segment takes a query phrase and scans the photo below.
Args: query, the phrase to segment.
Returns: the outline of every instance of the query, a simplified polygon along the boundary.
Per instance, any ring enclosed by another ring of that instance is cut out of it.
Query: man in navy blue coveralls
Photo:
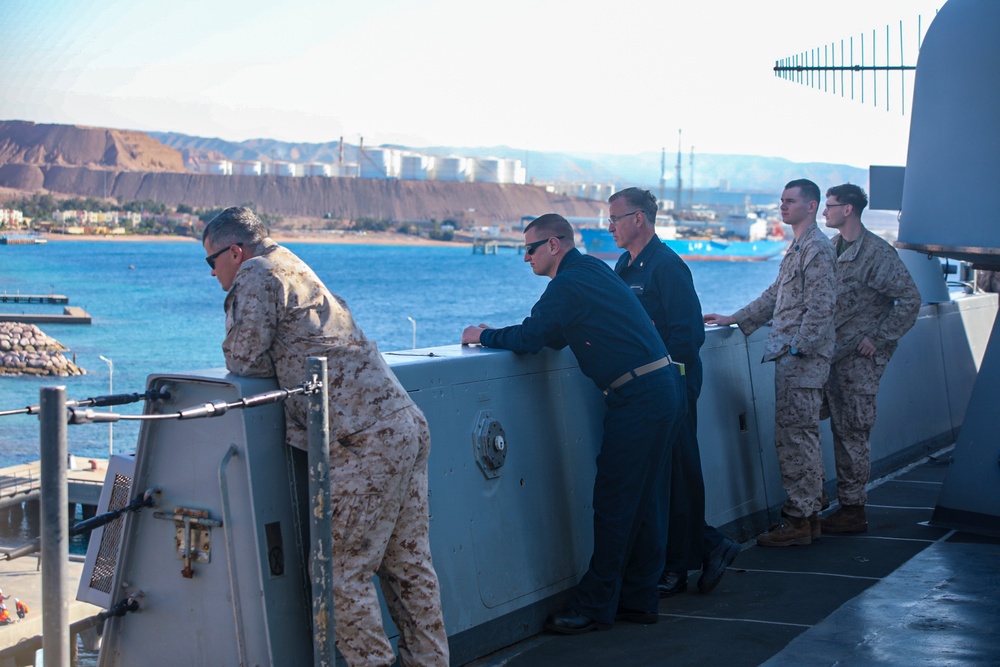
[[[740,552],[740,545],[705,522],[705,492],[697,434],[697,401],[702,387],[703,371],[699,351],[706,338],[700,303],[689,268],[678,255],[658,238],[655,231],[657,201],[650,191],[632,187],[616,193],[609,199],[611,224],[609,228],[618,246],[625,250],[614,269],[638,298],[675,362],[684,363],[687,400],[687,410],[672,449],[667,552],[664,571],[658,586],[660,597],[669,597],[687,590],[688,570],[702,570],[697,586],[702,593],[711,592]]]
[[[483,325],[465,328],[461,342],[533,354],[546,346],[559,349],[568,345],[577,358],[581,371],[605,393],[607,410],[593,493],[594,527],[594,550],[588,569],[576,587],[569,609],[550,615],[544,625],[550,631],[571,634],[610,628],[616,619],[649,624],[658,621],[658,596],[656,584],[663,567],[666,541],[666,509],[663,505],[659,485],[669,483],[670,450],[676,428],[685,410],[684,384],[663,343],[638,300],[605,262],[576,251],[572,226],[559,215],[547,213],[525,227],[526,259],[535,273],[552,279],[522,324],[494,330]]]

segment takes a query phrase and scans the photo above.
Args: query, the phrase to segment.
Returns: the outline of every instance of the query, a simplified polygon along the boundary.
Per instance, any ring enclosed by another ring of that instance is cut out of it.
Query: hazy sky
[[[899,25],[903,21],[903,61],[915,64],[919,15],[924,32],[944,0],[505,0],[496,3],[473,0],[207,0],[0,0],[0,118],[184,133],[239,141],[259,137],[310,142],[364,139],[367,146],[390,141],[412,145],[507,146],[532,150],[627,153],[677,149],[677,129],[683,129],[683,151],[772,155],[797,160],[861,165],[905,163],[912,75],[906,79],[906,115],[901,114],[899,77],[890,81],[891,110],[885,110],[885,79],[865,85],[865,105],[837,95],[776,78],[771,71],[777,59],[853,38],[858,61],[862,35],[877,35],[879,64],[885,64],[885,34],[889,25],[891,64],[900,64]]]

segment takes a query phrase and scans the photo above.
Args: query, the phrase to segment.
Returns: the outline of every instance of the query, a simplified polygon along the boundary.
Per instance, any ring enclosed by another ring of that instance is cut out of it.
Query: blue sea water
[[[71,305],[81,306],[93,317],[92,325],[46,324],[40,328],[66,346],[87,375],[70,378],[0,377],[0,411],[38,404],[40,387],[65,384],[68,397],[78,399],[108,394],[110,379],[115,393],[142,392],[148,375],[225,366],[220,345],[224,332],[223,293],[203,260],[203,248],[196,242],[55,241],[40,246],[0,246],[0,292],[29,294],[52,293],[68,295]],[[383,352],[413,347],[414,331],[410,318],[416,322],[416,347],[458,344],[463,327],[483,322],[497,327],[521,322],[546,286],[548,280],[534,275],[519,254],[501,250],[498,255],[473,255],[468,246],[434,247],[292,243],[285,244],[312,266],[329,288],[347,301],[358,323]],[[746,263],[694,262],[690,264],[704,312],[731,313],[758,295],[777,275],[778,261]],[[0,467],[38,460],[38,418],[21,415],[0,418]],[[69,426],[68,451],[79,457],[108,457],[109,425]],[[134,452],[139,427],[134,421],[113,424],[115,452]],[[60,306],[24,306],[5,304],[2,312],[61,312]],[[125,414],[140,414],[141,404],[114,408]],[[113,377],[100,355],[113,360]]]

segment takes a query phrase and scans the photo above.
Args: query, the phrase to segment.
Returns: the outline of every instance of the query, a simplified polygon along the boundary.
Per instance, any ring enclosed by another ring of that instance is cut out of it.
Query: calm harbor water
[[[63,294],[94,317],[91,325],[42,325],[45,332],[65,345],[88,374],[73,378],[0,377],[0,410],[15,409],[38,403],[40,387],[66,384],[68,397],[80,399],[109,393],[109,379],[116,393],[142,392],[148,375],[224,366],[220,345],[224,332],[223,293],[204,262],[202,246],[193,242],[55,241],[39,246],[0,246],[0,293]],[[468,247],[369,246],[291,243],[286,245],[309,263],[329,288],[347,301],[360,325],[383,352],[413,347],[414,331],[410,318],[416,322],[416,347],[458,344],[463,326],[483,322],[497,326],[521,322],[548,282],[533,274],[520,255],[506,250],[495,256],[473,255]],[[695,262],[690,265],[705,312],[730,313],[758,295],[776,277],[778,261],[748,263]],[[38,422],[35,416],[0,417],[0,467],[38,460]],[[68,450],[78,457],[108,456],[109,425],[70,426]],[[113,426],[115,452],[134,452],[139,425],[119,422]],[[5,304],[3,312],[61,312],[61,307]],[[116,408],[124,414],[140,414],[141,404]],[[101,357],[108,357],[114,364],[113,378]]]

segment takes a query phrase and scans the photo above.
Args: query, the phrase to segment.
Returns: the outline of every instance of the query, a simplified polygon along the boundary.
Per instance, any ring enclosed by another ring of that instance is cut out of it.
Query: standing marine
[[[921,296],[909,272],[891,245],[864,227],[860,218],[868,202],[867,194],[858,185],[844,184],[828,188],[824,215],[827,227],[838,230],[833,242],[837,256],[837,298],[835,316],[836,343],[825,393],[831,421],[840,508],[821,521],[822,531],[830,533],[858,533],[867,531],[866,487],[870,474],[870,433],[876,419],[876,397],[882,375],[901,338],[915,323],[921,304]]]
[[[798,179],[788,183],[783,190],[780,208],[783,222],[792,227],[794,238],[781,262],[777,279],[755,300],[730,316],[707,314],[704,323],[722,326],[736,324],[746,336],[770,322],[771,326],[762,362],[775,362],[775,442],[782,483],[788,497],[783,510],[785,522],[757,538],[757,545],[775,547],[807,545],[821,536],[819,515],[823,482],[823,465],[819,432],[820,410],[834,348],[834,316],[836,293],[834,247],[816,224],[820,195],[819,187],[808,179]]]

